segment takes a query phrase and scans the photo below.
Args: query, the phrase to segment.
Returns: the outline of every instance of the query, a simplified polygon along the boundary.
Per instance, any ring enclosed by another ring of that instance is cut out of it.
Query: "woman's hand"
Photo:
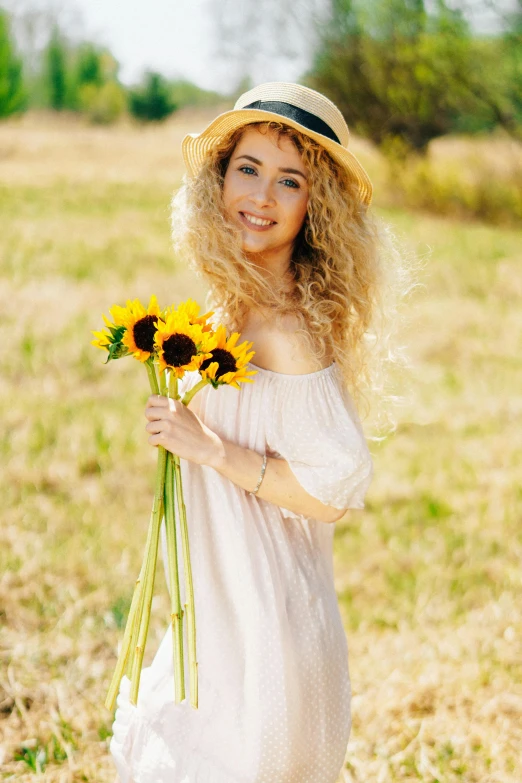
[[[154,446],[161,446],[182,458],[189,460],[198,464],[211,464],[220,448],[221,440],[218,435],[211,430],[190,410],[180,401],[160,395],[151,395],[148,399],[145,410],[145,416],[149,422],[145,428],[150,435],[148,442]]]
[[[196,414],[178,400],[159,395],[150,395],[144,412],[148,422],[145,428],[150,435],[148,442],[154,446],[161,446],[180,457],[198,464],[210,466],[241,488],[251,492],[257,483],[263,459],[261,454],[221,438],[201,421]],[[269,457],[264,478],[256,497],[300,514],[325,522],[336,522],[345,512],[336,508],[325,505],[313,496],[309,495],[299,483],[287,462],[279,458]]]

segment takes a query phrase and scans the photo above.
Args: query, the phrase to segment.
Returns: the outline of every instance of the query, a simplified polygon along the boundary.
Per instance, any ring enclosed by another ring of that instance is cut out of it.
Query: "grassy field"
[[[157,293],[167,302],[205,294],[201,283],[177,265],[169,245],[169,196],[181,177],[180,137],[204,124],[205,117],[181,115],[158,129],[95,129],[44,118],[0,125],[0,386],[2,478],[2,522],[0,532],[0,780],[112,783],[115,772],[107,750],[113,716],[103,707],[143,550],[154,477],[155,451],[147,445],[142,408],[148,393],[146,375],[133,361],[102,365],[103,355],[90,345],[90,334],[113,303]],[[353,723],[343,783],[386,783],[393,781],[519,783],[522,779],[522,534],[522,283],[519,232],[382,208],[377,197],[377,210],[394,225],[407,247],[424,257],[423,288],[411,303],[405,337],[413,364],[407,402],[399,411],[396,435],[372,447],[376,471],[365,509],[338,523],[335,535],[336,585],[349,643],[353,698]],[[145,662],[147,666],[165,630],[169,610],[163,572],[159,569]],[[365,143],[355,140],[354,148],[377,183],[383,178],[380,159]]]

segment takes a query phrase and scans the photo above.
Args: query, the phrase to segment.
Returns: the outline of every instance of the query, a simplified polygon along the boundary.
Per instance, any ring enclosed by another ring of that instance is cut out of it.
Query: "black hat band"
[[[305,110],[288,103],[279,101],[270,101],[258,100],[240,108],[245,109],[257,109],[274,113],[295,121],[310,130],[319,133],[332,140],[340,144],[340,140],[328,124],[315,115]]]

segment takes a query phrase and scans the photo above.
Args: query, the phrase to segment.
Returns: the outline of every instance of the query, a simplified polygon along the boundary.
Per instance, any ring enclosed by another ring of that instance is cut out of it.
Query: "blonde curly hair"
[[[320,360],[329,355],[337,363],[347,390],[361,413],[366,417],[371,410],[379,433],[394,423],[385,402],[398,399],[388,388],[391,367],[405,362],[402,350],[392,348],[391,337],[397,326],[397,303],[410,287],[409,271],[388,226],[376,219],[358,197],[357,186],[343,167],[336,162],[322,146],[306,135],[282,123],[270,121],[243,126],[227,136],[208,153],[197,177],[187,178],[172,200],[172,235],[175,250],[209,285],[207,305],[215,309],[230,330],[241,331],[249,308],[265,307],[276,319],[292,313],[298,324],[297,332],[304,339],[310,352]],[[289,272],[293,285],[267,278],[266,272],[245,255],[241,247],[241,231],[226,217],[222,197],[224,178],[230,158],[245,129],[252,127],[292,139],[309,174],[309,196],[306,216],[295,243]]]

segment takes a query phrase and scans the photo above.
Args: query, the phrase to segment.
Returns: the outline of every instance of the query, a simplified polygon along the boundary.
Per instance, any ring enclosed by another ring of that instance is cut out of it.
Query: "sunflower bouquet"
[[[114,305],[110,310],[112,321],[103,316],[106,328],[101,331],[93,331],[93,345],[108,352],[107,363],[130,355],[146,366],[152,394],[160,394],[179,400],[187,406],[198,391],[209,384],[216,389],[225,384],[239,389],[240,382],[251,382],[255,371],[246,368],[253,355],[252,343],[246,341],[238,345],[239,333],[228,334],[223,324],[215,328],[208,322],[213,312],[199,315],[200,306],[192,299],[161,310],[154,294],[146,309],[139,300],[128,300],[125,307]],[[184,502],[180,458],[159,445],[155,489],[142,566],[136,583],[117,663],[105,702],[106,709],[113,710],[124,672],[131,681],[130,700],[136,706],[152,604],[161,522],[164,517],[168,559],[168,577],[171,601],[171,624],[173,639],[175,702],[179,703],[185,698],[183,620],[185,614],[187,627],[191,706],[198,709],[198,684],[196,648],[196,622],[186,509]],[[186,603],[182,609],[179,578],[179,552],[176,522],[178,518],[185,579]],[[180,399],[178,384],[187,372],[197,371],[201,379]]]

